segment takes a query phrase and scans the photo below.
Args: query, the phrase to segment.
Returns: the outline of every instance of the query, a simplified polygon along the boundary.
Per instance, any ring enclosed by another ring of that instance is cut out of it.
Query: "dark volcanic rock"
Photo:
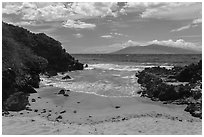
[[[181,72],[176,75],[177,80],[181,81],[182,82],[192,82],[194,83],[198,81],[198,80],[202,80],[202,60],[201,60],[197,63],[199,64],[191,64],[187,66],[184,67]]]
[[[36,110],[35,108],[34,112],[38,112],[37,108]]]
[[[71,90],[67,90],[63,89],[59,91],[58,94],[61,94],[67,97],[69,96],[68,92]]]
[[[76,109],[75,111],[74,109],[73,113],[77,113]]]
[[[85,64],[84,68],[87,68],[88,66],[88,64]]]
[[[68,97],[69,95],[68,94],[64,94],[64,96]]]
[[[63,94],[64,95],[66,91],[66,90],[63,89],[59,91],[58,94]]]
[[[120,106],[115,106],[116,109],[120,108]]]
[[[61,111],[60,114],[67,112],[64,110],[65,111]]]
[[[202,86],[201,82],[202,76],[202,68],[201,70],[202,61],[201,61],[197,64],[192,64],[183,68],[181,67],[175,67],[171,69],[159,68],[161,67],[146,68],[142,71],[137,73],[136,75],[138,78],[138,82],[143,88],[141,96],[145,96],[150,98],[154,101],[165,101],[164,104],[170,103],[179,104],[188,104],[187,109],[186,107],[185,111],[190,112],[193,116],[202,118]],[[184,81],[190,82],[187,84],[183,84],[176,81]]]
[[[29,102],[28,101],[28,97],[25,93],[21,92],[17,92],[11,95],[10,96],[7,100],[6,100],[4,105],[5,105],[6,110],[13,111],[19,111],[25,109]]]
[[[197,117],[202,118],[202,103],[198,104],[194,103],[190,104],[185,108],[185,111],[190,112],[191,115]]]
[[[61,79],[70,79],[72,78],[68,75],[66,75],[66,76]]]
[[[64,118],[60,115],[56,118],[56,121],[60,121],[58,120]]]

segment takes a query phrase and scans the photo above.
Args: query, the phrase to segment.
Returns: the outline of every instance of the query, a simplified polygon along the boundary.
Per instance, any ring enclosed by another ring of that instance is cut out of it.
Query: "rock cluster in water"
[[[84,68],[82,63],[81,63],[76,60],[62,48],[61,43],[48,36],[43,33],[36,34],[29,31],[21,27],[16,26],[2,22],[2,98],[3,110],[7,110],[18,111],[24,109],[28,102],[26,96],[31,93],[36,93],[34,88],[38,88],[40,80],[39,74],[42,73],[51,76],[57,75],[57,72],[62,72],[76,70],[81,70]]]
[[[190,112],[191,115],[197,117],[202,118],[202,62],[201,60],[196,64],[191,64],[187,66],[183,67],[175,67],[171,69],[168,69],[160,67],[146,68],[142,71],[137,73],[135,77],[138,77],[138,83],[141,84],[143,90],[140,92],[141,96],[145,96],[151,98],[152,100],[159,101],[163,101],[163,103],[188,104],[186,105],[188,105],[185,110],[185,111]]]

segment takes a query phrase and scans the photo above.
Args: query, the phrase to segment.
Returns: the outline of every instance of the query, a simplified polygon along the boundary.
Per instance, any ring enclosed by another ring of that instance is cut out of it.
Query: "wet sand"
[[[31,94],[29,98],[30,105],[28,109],[18,112],[11,112],[7,117],[3,116],[2,121],[2,134],[10,134],[14,135],[19,134],[74,134],[124,134],[174,134],[202,134],[202,122],[200,119],[192,117],[189,113],[183,111],[186,105],[163,104],[160,102],[153,102],[147,98],[133,97],[105,97],[92,94],[83,93],[68,91],[69,96],[65,96],[56,94],[62,89],[53,87],[42,87],[37,89],[38,93]]]

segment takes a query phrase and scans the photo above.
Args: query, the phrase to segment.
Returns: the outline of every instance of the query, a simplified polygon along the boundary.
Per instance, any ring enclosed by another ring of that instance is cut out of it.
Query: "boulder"
[[[65,90],[63,89],[59,91],[58,94],[63,94],[64,95],[65,94]]]
[[[72,78],[68,75],[67,75],[62,78],[63,79],[70,79]]]
[[[88,66],[88,64],[85,64],[84,68],[87,68]]]
[[[68,94],[64,94],[65,98],[66,97],[70,96]]]
[[[60,114],[65,113],[66,113],[66,110],[64,110],[60,112]]]
[[[19,111],[24,110],[29,103],[28,100],[28,95],[22,92],[17,92],[11,95],[10,96],[5,102],[5,106],[6,110],[11,111]]]
[[[58,94],[61,94],[67,97],[69,96],[68,92],[71,90],[67,90],[63,89],[59,91]]]

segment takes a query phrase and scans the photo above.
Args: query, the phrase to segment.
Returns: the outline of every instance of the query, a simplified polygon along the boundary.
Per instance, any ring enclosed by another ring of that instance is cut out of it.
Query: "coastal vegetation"
[[[29,31],[21,27],[16,26],[2,22],[2,98],[3,110],[13,110],[18,111],[24,109],[28,103],[27,99],[28,94],[36,92],[34,88],[38,88],[40,80],[39,74],[41,73],[45,74],[49,76],[57,75],[57,72],[61,72],[77,70],[83,70],[83,64],[79,62],[73,57],[62,47],[60,42],[55,40],[43,33],[36,34]]]

